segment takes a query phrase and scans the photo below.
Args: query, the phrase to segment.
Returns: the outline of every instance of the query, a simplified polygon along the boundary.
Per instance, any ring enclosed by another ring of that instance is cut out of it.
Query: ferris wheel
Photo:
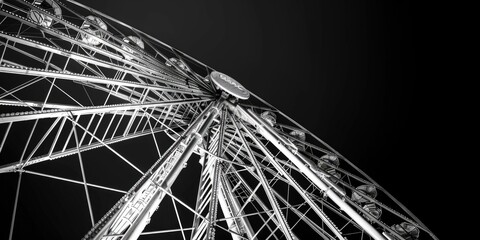
[[[1,238],[20,239],[30,236],[37,225],[56,236],[51,238],[84,239],[216,239],[360,239],[395,240],[438,239],[414,214],[359,168],[293,119],[242,86],[240,82],[137,29],[75,1],[39,0],[2,0],[0,5],[0,181],[6,201],[2,206],[2,220],[8,220]]]

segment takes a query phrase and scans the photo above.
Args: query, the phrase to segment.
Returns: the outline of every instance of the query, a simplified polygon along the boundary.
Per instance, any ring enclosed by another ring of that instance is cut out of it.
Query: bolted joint
[[[203,139],[202,135],[198,132],[194,132],[193,135],[193,137],[197,139],[196,143],[198,144],[196,145],[201,145],[203,141]]]

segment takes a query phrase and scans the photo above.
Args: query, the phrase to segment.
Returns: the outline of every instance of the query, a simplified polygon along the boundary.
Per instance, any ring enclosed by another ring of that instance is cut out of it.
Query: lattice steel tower
[[[138,30],[95,10],[74,1],[40,0],[0,0],[0,108],[0,184],[5,191],[2,197],[12,200],[2,206],[2,215],[8,217],[10,223],[2,227],[10,239],[22,238],[29,230],[29,217],[37,216],[63,238],[106,239],[130,239],[154,237],[164,239],[273,239],[405,239],[437,239],[427,227],[384,189],[344,157],[292,119],[244,88],[240,83],[185,54]]]

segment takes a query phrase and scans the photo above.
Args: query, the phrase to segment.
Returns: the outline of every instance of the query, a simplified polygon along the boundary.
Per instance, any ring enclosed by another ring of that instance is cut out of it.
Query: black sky
[[[326,142],[362,169],[403,203],[440,238],[443,230],[436,211],[443,203],[435,199],[442,190],[440,169],[443,159],[439,157],[443,150],[439,144],[441,135],[436,130],[437,125],[433,121],[434,95],[426,90],[428,79],[421,73],[425,65],[420,59],[421,23],[416,5],[409,1],[386,3],[382,1],[235,1],[208,1],[78,0],[83,3],[135,27],[184,52],[210,66],[233,77],[251,91],[287,114]]]

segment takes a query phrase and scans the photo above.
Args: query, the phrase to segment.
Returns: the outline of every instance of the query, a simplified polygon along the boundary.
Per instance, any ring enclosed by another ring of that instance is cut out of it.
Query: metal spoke
[[[17,212],[18,201],[19,197],[20,188],[21,184],[22,175],[21,171],[19,174],[16,191],[15,198],[15,200],[14,204],[13,211],[10,228],[9,236],[9,240],[11,240],[13,236],[14,227],[16,214]]]
[[[20,172],[31,174],[44,177],[53,179],[82,185],[86,184],[87,186],[110,191],[115,192],[126,194],[126,191],[113,188],[90,183],[84,183],[83,181],[79,181],[62,177],[55,176],[43,173],[27,170],[20,170]]]
[[[257,173],[260,177],[261,182],[265,192],[266,193],[271,205],[275,212],[276,217],[280,224],[281,228],[285,235],[287,239],[292,240],[294,238],[290,228],[286,220],[281,211],[275,198],[272,193],[272,191],[269,186],[266,179],[261,170],[261,168],[253,154],[242,133],[239,127],[237,122],[234,120],[233,122],[238,132],[250,158],[252,163],[255,168]],[[245,127],[241,124],[242,128]]]
[[[181,220],[181,218],[179,214],[177,208],[176,203],[172,198],[171,200],[174,207],[175,212],[177,219],[182,235],[183,239],[186,240],[185,234],[185,230],[182,225]]]
[[[92,209],[91,204],[89,193],[86,180],[85,173],[83,165],[83,162],[80,150],[80,145],[76,128],[76,126],[73,126],[73,129],[76,143],[78,158],[80,166],[80,168],[82,176],[82,180],[84,184],[84,188],[87,201],[92,227],[94,226],[94,218]],[[75,121],[75,125],[77,124],[75,120],[73,120],[73,115],[71,121]]]

